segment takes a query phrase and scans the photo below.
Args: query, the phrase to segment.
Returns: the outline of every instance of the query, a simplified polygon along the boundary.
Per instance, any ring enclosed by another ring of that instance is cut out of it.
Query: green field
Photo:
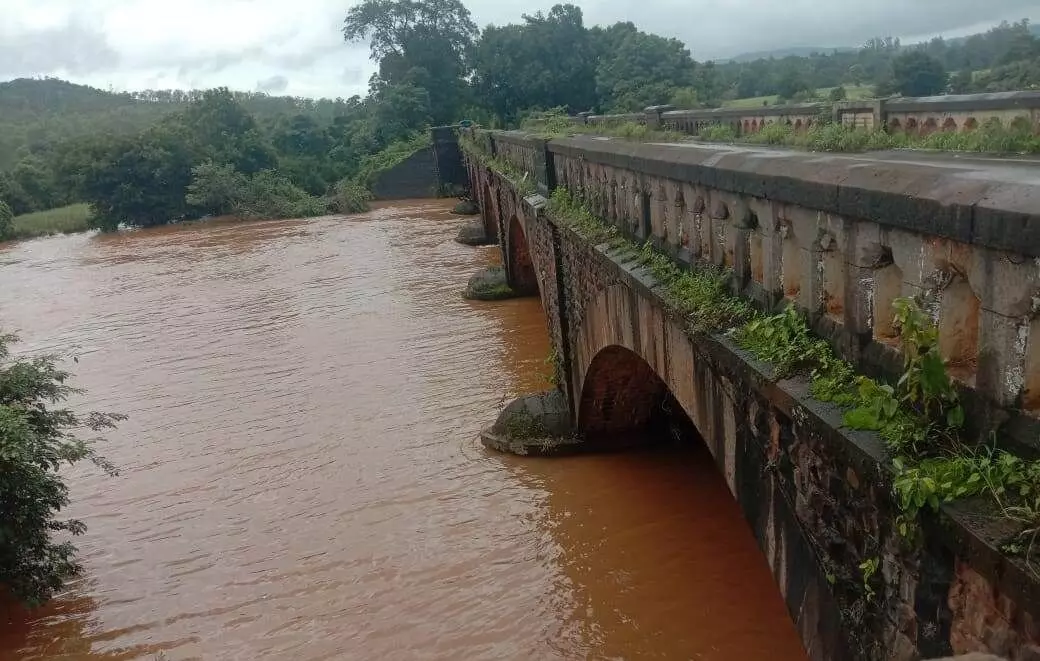
[[[89,229],[88,222],[90,215],[89,205],[85,204],[75,204],[64,207],[17,216],[13,220],[13,230],[14,238],[21,239],[56,234],[78,232]]]
[[[775,94],[768,96],[763,96],[729,100],[723,102],[723,107],[744,108],[760,107],[764,105],[775,105],[779,99]],[[848,100],[855,100],[871,98],[873,94],[873,87],[868,85],[863,86],[845,86]],[[827,99],[831,91],[836,88],[829,87],[827,88],[818,88],[815,94],[821,99]]]

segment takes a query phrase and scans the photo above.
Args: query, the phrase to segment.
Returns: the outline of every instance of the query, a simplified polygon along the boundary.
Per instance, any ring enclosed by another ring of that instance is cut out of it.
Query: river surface
[[[458,294],[473,271],[497,259],[496,248],[470,249],[451,241],[460,223],[440,201],[403,202],[349,218],[174,226],[107,236],[75,235],[0,246],[0,327],[20,332],[19,352],[77,348],[76,384],[89,389],[76,405],[131,415],[97,447],[122,470],[114,479],[80,466],[69,473],[73,503],[70,512],[90,527],[78,541],[85,572],[48,607],[30,614],[7,606],[0,624],[0,659],[271,659],[310,660],[687,659],[722,661],[805,661],[797,636],[747,526],[705,451],[696,447],[552,460],[526,460],[485,452],[476,435],[508,398],[546,388],[548,337],[538,299],[491,303],[467,303]]]

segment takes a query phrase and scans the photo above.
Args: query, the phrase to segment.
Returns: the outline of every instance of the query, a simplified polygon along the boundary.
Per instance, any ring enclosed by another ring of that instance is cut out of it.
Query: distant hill
[[[845,47],[797,46],[770,50],[756,51],[741,54],[727,60],[721,61],[738,62],[749,62],[761,59],[766,59],[773,58],[778,59],[791,56],[798,57],[807,57],[816,53],[820,53],[829,54],[835,52],[848,52],[855,51],[855,48]]]
[[[135,100],[129,94],[116,94],[54,78],[40,79],[27,79],[23,78],[0,83],[0,115],[6,119],[21,116],[35,116],[41,114],[76,112],[103,112],[135,104]]]
[[[36,151],[67,138],[102,133],[121,135],[134,134],[147,128],[169,114],[181,109],[201,93],[196,91],[165,90],[128,93],[107,91],[54,78],[30,79],[23,78],[0,83],[0,171],[10,168],[19,160],[27,149]],[[346,110],[350,103],[342,100],[311,99],[255,93],[235,92],[236,99],[261,120],[302,112],[322,117],[327,121]]]
[[[853,47],[843,46],[837,47],[807,46],[797,46],[770,50],[754,51],[740,54],[731,58],[717,60],[721,62],[735,62],[739,63],[750,62],[760,59],[767,59],[771,58],[778,59],[791,56],[800,57],[807,57],[815,53],[851,52],[857,50],[859,46]],[[968,39],[969,36],[946,39],[947,43],[952,45],[964,43]],[[1028,26],[1033,35],[1040,36],[1040,23]],[[914,44],[903,44],[908,47]]]

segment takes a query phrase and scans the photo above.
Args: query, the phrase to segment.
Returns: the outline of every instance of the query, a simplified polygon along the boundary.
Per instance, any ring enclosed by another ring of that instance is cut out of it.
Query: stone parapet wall
[[[741,286],[769,305],[786,298],[842,331],[844,353],[853,359],[891,352],[895,337],[892,301],[899,296],[921,295],[939,325],[942,350],[962,382],[996,405],[1037,412],[1040,406],[1040,332],[1035,310],[1040,284],[1040,166],[974,167],[969,163],[937,160],[934,164],[845,157],[655,145],[576,138],[551,142],[557,179],[562,185],[587,191],[596,212],[688,263],[703,261],[733,269]]]
[[[662,110],[658,107],[648,108],[645,112],[613,115],[590,115],[575,118],[576,122],[594,125],[629,122],[662,127],[697,136],[706,125],[727,125],[739,135],[754,133],[773,123],[789,124],[797,130],[807,128],[825,117],[849,126],[923,135],[936,131],[959,131],[972,130],[994,120],[1007,127],[1020,125],[1040,134],[1040,92],[1020,91],[999,93],[908,98],[904,97],[838,102],[833,106],[817,103],[754,107],[681,110]]]

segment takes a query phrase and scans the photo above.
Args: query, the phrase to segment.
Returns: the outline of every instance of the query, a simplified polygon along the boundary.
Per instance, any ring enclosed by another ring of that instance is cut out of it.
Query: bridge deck
[[[912,165],[943,168],[957,171],[964,176],[981,180],[1028,184],[1040,184],[1040,155],[1004,155],[980,153],[951,152],[905,149],[854,153],[812,152],[768,146],[694,142],[655,142],[656,145],[689,148],[717,152],[753,155],[757,157],[794,157],[804,162],[818,162],[822,164],[840,164],[860,163],[876,165],[890,164],[903,166]]]

